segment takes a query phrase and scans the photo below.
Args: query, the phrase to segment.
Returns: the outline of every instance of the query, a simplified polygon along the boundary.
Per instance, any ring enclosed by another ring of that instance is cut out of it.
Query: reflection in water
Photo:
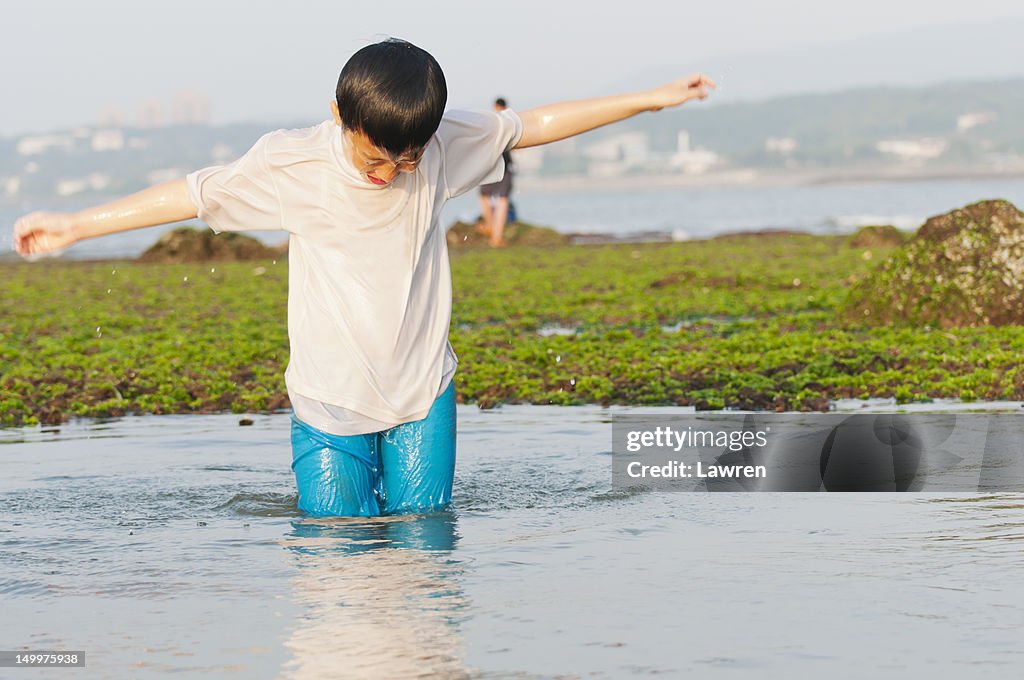
[[[462,642],[457,629],[458,615],[466,606],[458,581],[462,568],[450,555],[457,541],[456,517],[450,511],[432,514],[368,518],[311,518],[292,522],[292,532],[281,542],[294,556],[297,574],[293,579],[293,601],[306,609],[285,645],[293,658],[285,666],[285,677],[300,678],[378,677],[465,677]]]
[[[482,412],[461,411],[459,513],[370,519],[305,519],[297,512],[293,476],[281,457],[289,416],[269,417],[274,429],[239,428],[233,415],[128,420],[113,438],[93,439],[88,429],[63,426],[60,441],[42,440],[34,429],[17,431],[28,444],[0,444],[0,642],[11,648],[94,650],[88,677],[385,678],[391,677],[586,678],[766,677],[898,678],[1012,677],[1024,656],[1024,587],[1024,494],[661,493],[610,488],[607,414],[595,408],[518,407]],[[819,485],[819,455],[808,463]],[[1021,472],[1006,463],[999,475]]]

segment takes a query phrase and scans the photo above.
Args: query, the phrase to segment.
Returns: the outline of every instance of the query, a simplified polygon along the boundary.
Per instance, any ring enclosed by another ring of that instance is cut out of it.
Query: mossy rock
[[[569,237],[549,228],[517,221],[507,224],[504,230],[504,240],[511,246],[542,246],[565,245],[570,243]],[[472,223],[457,221],[447,230],[447,240],[449,248],[454,249],[473,247],[488,247],[488,236],[479,229],[480,222]]]
[[[796,230],[776,228],[738,231],[725,233],[714,236],[711,240],[716,241],[749,241],[755,239],[783,239],[807,236],[808,232]]]
[[[224,262],[279,258],[286,249],[270,247],[251,237],[231,232],[216,234],[209,229],[200,230],[184,227],[163,234],[158,241],[137,259],[141,262],[178,263],[213,261]]]
[[[859,228],[849,239],[847,245],[852,248],[885,248],[902,246],[906,240],[905,234],[894,226],[890,225],[872,225]]]
[[[909,242],[895,252],[875,270],[855,283],[849,293],[846,310],[851,319],[871,324],[896,323],[946,328],[991,325],[1024,324],[1024,214],[1007,200],[979,202],[929,219]]]

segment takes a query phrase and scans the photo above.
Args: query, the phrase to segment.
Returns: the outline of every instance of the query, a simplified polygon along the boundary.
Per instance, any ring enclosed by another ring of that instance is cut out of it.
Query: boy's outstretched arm
[[[180,179],[157,185],[103,205],[74,213],[35,212],[20,218],[14,225],[14,248],[20,255],[27,257],[52,253],[85,239],[145,227],[185,220],[197,217],[197,210],[188,193],[185,179]]]
[[[519,114],[523,124],[523,133],[515,148],[522,148],[546,144],[573,136],[605,125],[623,120],[639,113],[677,106],[691,99],[704,99],[715,84],[709,77],[699,74],[695,74],[651,90],[593,99],[564,102],[528,110]]]

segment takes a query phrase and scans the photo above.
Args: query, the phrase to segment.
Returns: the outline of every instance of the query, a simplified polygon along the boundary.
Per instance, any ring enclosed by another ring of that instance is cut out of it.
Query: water
[[[774,228],[798,229],[819,233],[848,233],[865,224],[892,224],[908,230],[917,228],[928,217],[986,198],[1005,198],[1024,208],[1024,183],[1017,179],[987,179],[983,180],[937,180],[891,183],[866,183],[765,187],[752,186],[655,189],[648,191],[585,191],[567,192],[517,191],[513,198],[521,219],[565,232],[587,232],[623,235],[647,231],[673,232],[677,238],[702,238],[728,232]],[[156,241],[160,234],[172,227],[157,227],[86,241],[69,250],[65,256],[79,258],[135,257]],[[458,219],[474,220],[479,213],[478,197],[474,191],[450,201],[443,212],[443,222],[446,226]],[[10,227],[21,213],[35,209],[55,209],[59,206],[29,205],[0,207],[0,255],[10,249]],[[285,241],[284,232],[256,232],[251,234],[272,245]],[[84,208],[90,203],[69,203],[58,207],[67,210]]]
[[[920,226],[927,218],[987,198],[1004,198],[1024,208],[1024,183],[1017,179],[987,179],[983,180],[936,180],[890,183],[862,183],[791,186],[687,187],[642,191],[518,192],[513,196],[520,218],[532,223],[551,226],[563,232],[591,232],[624,235],[632,232],[653,231],[675,232],[678,237],[703,238],[729,232],[775,228],[802,230],[818,233],[846,233],[868,224],[891,224],[910,231]],[[479,212],[476,195],[465,195],[449,203],[446,214],[472,220]]]
[[[68,677],[143,678],[173,675],[252,678],[423,677],[681,677],[806,677],[817,670],[834,677],[1009,677],[1024,663],[1023,496],[932,495],[627,493],[610,490],[610,413],[599,408],[509,407],[487,412],[460,406],[459,462],[453,511],[430,515],[379,519],[308,519],[298,513],[289,463],[287,415],[254,416],[252,427],[238,427],[238,416],[161,416],[0,431],[4,475],[0,479],[0,638],[5,648],[85,649],[88,668],[62,671]]]

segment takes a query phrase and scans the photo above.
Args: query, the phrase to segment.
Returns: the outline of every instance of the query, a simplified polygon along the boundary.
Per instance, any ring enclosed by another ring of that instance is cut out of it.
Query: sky
[[[704,70],[721,82],[718,100],[891,81],[941,80],[943,75],[1024,76],[1024,59],[1005,58],[985,39],[988,31],[1024,22],[1024,4],[1019,0],[865,0],[838,3],[831,0],[717,0],[698,3],[679,0],[632,0],[627,3],[596,3],[591,0],[522,0],[500,3],[459,0],[364,2],[308,0],[177,0],[165,2],[23,0],[5,5],[4,27],[0,31],[0,60],[6,92],[0,114],[0,137],[97,123],[104,109],[119,108],[131,123],[142,102],[156,99],[167,106],[176,92],[198,89],[211,101],[211,122],[314,122],[326,118],[340,66],[361,46],[391,36],[403,37],[433,53],[446,72],[451,107],[484,107],[500,94],[516,108],[653,86],[667,78]],[[897,52],[904,35],[944,30],[948,50]],[[851,64],[849,56],[871,51],[879,46],[878,63]],[[970,25],[969,40],[956,40],[960,27]]]

